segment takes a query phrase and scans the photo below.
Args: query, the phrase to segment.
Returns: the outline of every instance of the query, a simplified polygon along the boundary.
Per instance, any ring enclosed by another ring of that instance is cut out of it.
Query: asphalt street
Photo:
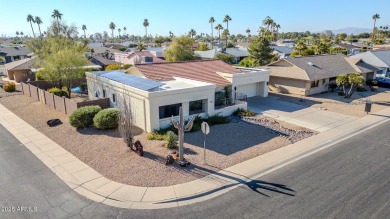
[[[22,144],[0,125],[0,218],[226,218],[347,218],[390,218],[390,123],[388,122],[351,138],[248,183],[225,194],[204,202],[186,206],[168,209],[148,210],[132,210],[115,208],[91,201],[77,194],[66,185]]]

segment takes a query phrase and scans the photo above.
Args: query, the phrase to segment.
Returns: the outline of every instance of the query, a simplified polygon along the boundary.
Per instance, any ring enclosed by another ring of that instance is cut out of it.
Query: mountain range
[[[349,35],[352,34],[357,35],[361,33],[367,32],[370,33],[372,32],[372,28],[353,27],[348,27],[346,28],[331,30],[334,34],[345,33]]]

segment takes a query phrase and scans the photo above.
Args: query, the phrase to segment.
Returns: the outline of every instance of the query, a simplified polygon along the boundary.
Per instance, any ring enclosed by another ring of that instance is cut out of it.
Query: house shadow
[[[269,141],[276,137],[277,135],[269,132],[267,129],[261,126],[251,124],[231,123],[230,124],[218,125],[212,126],[210,132],[206,138],[206,149],[211,150],[220,154],[226,155],[230,155],[235,153],[246,149]],[[184,139],[185,143],[198,147],[203,148],[204,146],[204,134],[200,131],[195,132],[186,133]]]

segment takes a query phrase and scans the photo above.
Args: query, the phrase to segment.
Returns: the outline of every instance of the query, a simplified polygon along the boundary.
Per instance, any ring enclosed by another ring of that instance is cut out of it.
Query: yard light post
[[[204,134],[204,148],[203,159],[203,163],[206,164],[206,135],[209,134],[210,130],[210,128],[207,122],[202,122],[201,127],[201,129]]]

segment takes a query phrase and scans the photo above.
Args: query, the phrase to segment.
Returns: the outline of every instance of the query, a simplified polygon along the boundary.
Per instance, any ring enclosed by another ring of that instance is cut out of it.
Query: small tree
[[[346,97],[349,98],[351,97],[354,92],[355,92],[357,88],[363,86],[364,81],[364,77],[358,73],[353,73],[348,75],[348,81],[351,86],[349,91]]]
[[[164,54],[165,60],[169,62],[186,61],[198,60],[200,58],[193,52],[192,48],[194,41],[194,40],[188,37],[183,36],[181,37],[175,38],[172,43],[168,49],[164,51]]]
[[[265,37],[258,36],[258,37],[251,41],[248,47],[249,57],[253,59],[258,60],[258,64],[262,66],[270,63],[273,57],[272,53],[272,49],[271,49],[269,40]]]
[[[219,59],[225,62],[225,63],[232,64],[234,61],[234,56],[229,54],[219,53],[214,56],[216,57],[214,58]]]
[[[199,51],[205,51],[209,50],[208,45],[205,43],[200,43],[196,50]]]
[[[342,86],[342,90],[346,98],[346,86],[348,86],[349,85],[348,76],[347,74],[342,74],[338,76],[337,75],[336,82],[337,84]]]
[[[107,66],[105,70],[107,71],[114,70],[118,70],[123,68],[118,64],[111,64]]]
[[[133,121],[133,116],[131,107],[131,103],[129,99],[129,94],[128,96],[124,90],[123,99],[121,102],[119,100],[119,108],[121,111],[119,115],[118,122],[118,129],[121,136],[128,147],[132,150],[134,150],[133,145],[133,126],[134,128]]]

